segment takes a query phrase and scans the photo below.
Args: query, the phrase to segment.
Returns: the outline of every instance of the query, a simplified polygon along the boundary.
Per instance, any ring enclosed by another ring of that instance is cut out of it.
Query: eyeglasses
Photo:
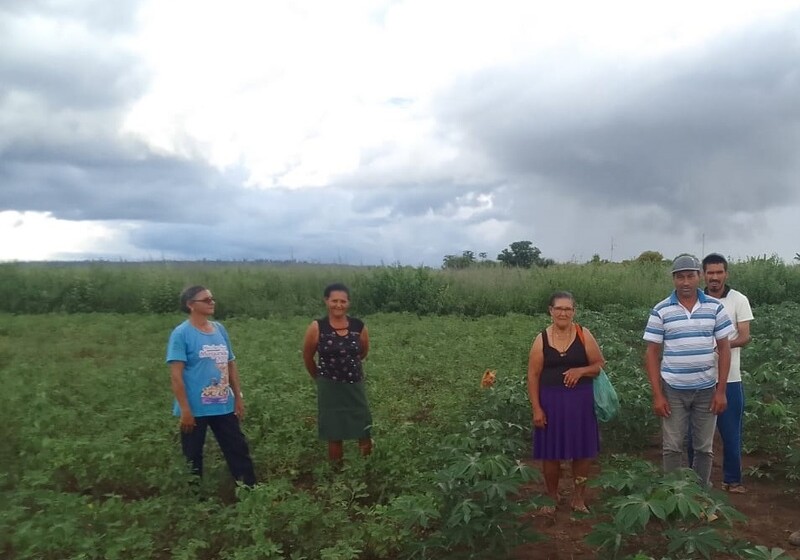
[[[201,302],[207,304],[211,305],[209,304],[215,303],[215,299],[211,297],[207,297],[209,298],[199,299],[194,299],[190,301],[193,302]]]
[[[570,313],[574,312],[574,308],[570,307],[562,307],[558,306],[560,307],[552,307],[551,309],[556,312]]]

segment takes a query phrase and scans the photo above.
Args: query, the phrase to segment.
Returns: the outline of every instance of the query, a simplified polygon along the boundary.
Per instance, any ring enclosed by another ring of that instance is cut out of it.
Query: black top
[[[338,334],[332,327],[327,317],[316,320],[319,326],[318,359],[318,375],[332,381],[355,383],[363,380],[363,371],[360,356],[362,350],[360,338],[364,325],[362,321],[348,316],[347,334],[343,335]]]
[[[542,333],[544,353],[544,360],[543,369],[540,378],[540,385],[544,386],[563,385],[564,381],[563,373],[569,369],[588,366],[589,364],[584,345],[577,335],[572,343],[563,354],[549,344],[546,328]],[[592,383],[593,377],[581,377],[577,383]]]

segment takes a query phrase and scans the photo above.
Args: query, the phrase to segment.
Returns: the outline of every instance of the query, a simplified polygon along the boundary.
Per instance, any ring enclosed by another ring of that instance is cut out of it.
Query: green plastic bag
[[[617,415],[619,410],[619,399],[617,393],[612,384],[605,371],[601,369],[600,374],[593,380],[594,406],[596,415],[599,421],[603,422],[607,422]]]

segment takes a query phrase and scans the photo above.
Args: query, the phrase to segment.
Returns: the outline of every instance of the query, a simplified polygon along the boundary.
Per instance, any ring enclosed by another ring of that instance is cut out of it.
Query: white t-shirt
[[[729,335],[729,339],[733,340],[739,335],[738,328],[738,323],[752,321],[754,318],[748,298],[741,293],[730,288],[726,296],[718,299],[722,302],[733,324],[734,331]],[[731,348],[731,361],[728,379],[727,382],[741,382],[741,376],[740,355],[741,347]]]

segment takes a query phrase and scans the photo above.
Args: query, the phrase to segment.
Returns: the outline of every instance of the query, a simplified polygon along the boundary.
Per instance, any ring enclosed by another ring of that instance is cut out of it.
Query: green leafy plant
[[[409,548],[408,558],[496,558],[501,557],[520,544],[540,539],[525,518],[525,514],[543,503],[543,498],[537,496],[522,498],[520,494],[522,486],[538,478],[538,472],[514,458],[524,429],[519,425],[494,419],[466,422],[463,433],[450,437],[440,452],[445,466],[436,473],[434,490],[425,495],[395,504],[407,527],[415,527],[420,539]]]
[[[754,547],[743,550],[741,554],[742,557],[751,560],[791,560],[792,557],[786,554],[784,550],[776,547],[774,548],[769,548],[763,545],[759,545]]]
[[[743,520],[743,516],[723,500],[700,486],[694,473],[688,469],[662,476],[651,463],[617,456],[598,478],[589,483],[604,490],[601,511],[611,517],[611,521],[597,524],[587,538],[588,543],[614,558],[618,556],[627,542],[635,543],[645,534],[649,535],[648,548],[694,557],[698,555],[708,559],[714,552],[727,550],[729,540],[718,529],[730,527],[733,522]]]

